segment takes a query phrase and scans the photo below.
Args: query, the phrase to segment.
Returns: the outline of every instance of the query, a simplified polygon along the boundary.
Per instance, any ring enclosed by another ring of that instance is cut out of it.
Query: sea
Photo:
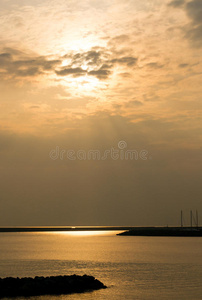
[[[202,300],[202,237],[151,237],[117,236],[118,231],[104,231],[46,232],[30,232],[0,233],[0,277],[30,277],[41,276],[70,275],[74,274],[81,275],[91,275],[103,282],[109,288],[96,291],[70,295],[30,297],[25,299],[38,300],[83,299],[88,300],[92,299],[109,300],[137,299],[146,300],[166,299],[178,300],[182,299],[197,300]],[[15,298],[21,300],[26,298]]]

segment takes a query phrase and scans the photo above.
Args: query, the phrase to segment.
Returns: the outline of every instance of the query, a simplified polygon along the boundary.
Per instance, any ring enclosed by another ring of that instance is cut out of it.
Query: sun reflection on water
[[[78,237],[98,236],[108,236],[115,235],[119,232],[118,231],[102,230],[81,230],[75,231],[77,230],[73,231],[75,230],[71,231],[69,231],[63,232],[64,231],[58,232],[56,233],[59,234],[76,237],[80,236]]]

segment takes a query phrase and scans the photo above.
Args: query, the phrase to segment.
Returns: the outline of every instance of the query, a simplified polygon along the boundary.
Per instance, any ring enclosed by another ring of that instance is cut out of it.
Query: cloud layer
[[[170,1],[169,6],[176,8],[180,8],[184,9],[187,15],[191,21],[185,28],[185,36],[191,41],[192,45],[193,46],[197,47],[201,47],[202,45],[202,2],[199,0],[194,0],[186,2],[185,0],[175,0],[171,2]]]
[[[94,76],[101,80],[102,79],[107,79],[112,72],[115,65],[124,66],[130,68],[136,65],[137,61],[136,57],[127,56],[123,56],[114,58],[115,56],[113,53],[107,52],[104,50],[94,51],[96,50],[91,50],[87,52],[79,52],[75,53],[67,54],[62,57],[58,57],[55,59],[50,59],[49,57],[41,56],[34,56],[30,54],[26,54],[21,51],[14,49],[8,48],[3,50],[0,54],[0,74],[2,78],[11,77],[31,77],[44,74],[50,73],[54,73],[59,76],[70,76],[77,77],[87,75]],[[68,65],[61,67],[62,62],[67,58],[70,62]]]

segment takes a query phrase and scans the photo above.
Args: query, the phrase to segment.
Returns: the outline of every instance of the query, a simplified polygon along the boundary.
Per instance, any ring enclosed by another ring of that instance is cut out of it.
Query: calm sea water
[[[83,232],[66,233],[62,232],[41,232],[37,233],[0,233],[0,277],[15,276],[13,277],[64,275],[76,274],[81,275],[85,274],[92,275],[101,281],[110,288],[103,290],[80,294],[76,294],[65,296],[54,296],[32,297],[28,299],[44,300],[63,299],[113,299],[117,300],[121,299],[170,299],[174,300],[185,299],[197,300],[202,299],[202,238],[154,237],[138,237],[116,236],[116,232],[91,232],[90,234]]]

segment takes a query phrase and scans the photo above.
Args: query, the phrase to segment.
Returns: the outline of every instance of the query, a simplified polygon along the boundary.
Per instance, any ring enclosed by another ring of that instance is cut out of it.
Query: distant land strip
[[[26,227],[21,226],[17,227],[0,227],[0,232],[59,232],[64,231],[62,232],[75,231],[125,231],[118,235],[131,235],[148,236],[155,235],[155,236],[159,235],[168,236],[169,234],[174,236],[177,234],[183,235],[187,234],[189,236],[193,234],[198,235],[196,234],[202,235],[202,227],[176,227],[160,226],[152,227],[124,226],[49,226],[28,226]]]
[[[31,226],[27,227],[0,227],[0,232],[50,232],[69,231],[119,231],[130,230],[134,228],[135,227],[131,227],[125,226],[126,227],[116,226],[60,226],[51,227],[47,226]]]

